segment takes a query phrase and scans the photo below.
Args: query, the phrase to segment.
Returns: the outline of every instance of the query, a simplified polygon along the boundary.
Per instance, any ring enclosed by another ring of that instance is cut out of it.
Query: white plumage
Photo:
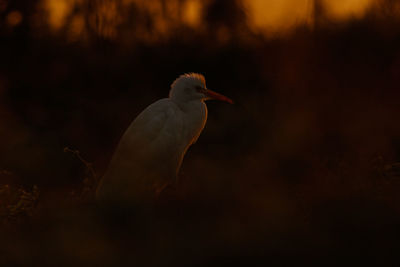
[[[179,170],[184,156],[189,146],[195,143],[205,125],[207,118],[207,108],[204,101],[208,99],[216,99],[232,103],[230,99],[206,88],[204,77],[200,74],[190,73],[181,76],[172,83],[169,97],[157,101],[149,106],[136,117],[122,137],[106,172],[97,189],[96,196],[99,201],[134,203],[145,201],[150,201],[167,185],[175,182]]]

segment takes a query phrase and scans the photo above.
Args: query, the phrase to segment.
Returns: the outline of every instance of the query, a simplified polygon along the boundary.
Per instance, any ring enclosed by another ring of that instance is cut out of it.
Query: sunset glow
[[[301,24],[311,25],[312,23],[314,4],[319,2],[323,7],[327,16],[334,20],[343,20],[353,17],[360,18],[378,0],[343,0],[339,1],[327,0],[245,0],[243,1],[248,17],[248,22],[250,27],[257,31],[261,31],[267,33],[284,33],[294,26]],[[201,18],[204,2],[199,0],[173,1],[164,2],[160,1],[126,0],[121,3],[124,5],[133,4],[146,15],[148,15],[154,20],[153,29],[153,33],[162,36],[166,35],[172,28],[173,24],[184,24],[190,27],[197,28],[201,26]],[[99,32],[103,36],[112,38],[115,34],[115,30],[124,18],[120,18],[118,12],[116,12],[116,2],[110,1],[102,1],[95,5],[99,7],[97,16],[100,17]],[[52,28],[56,30],[63,26],[66,18],[71,11],[74,4],[79,3],[79,1],[57,0],[43,0],[49,15],[48,22]],[[74,33],[81,32],[83,18],[76,18],[72,20],[74,28],[70,32]],[[149,33],[143,33],[142,36],[152,35]]]
[[[334,18],[339,20],[341,19],[345,19],[349,17],[362,17],[370,6],[376,1],[374,0],[344,0],[340,1],[324,0],[323,2],[327,9],[329,15]]]
[[[263,30],[276,32],[285,30],[298,23],[302,23],[307,21],[311,14],[311,6],[310,0],[271,0],[267,1],[261,0],[247,0],[246,4],[248,8],[250,24],[254,27]]]
[[[23,18],[21,13],[17,11],[13,11],[9,13],[6,19],[7,19],[7,24],[12,27],[13,27],[21,23]]]
[[[194,27],[199,25],[201,20],[201,4],[199,0],[189,0],[186,4],[185,9],[184,7],[185,12],[183,14],[183,20],[189,25]]]
[[[70,11],[72,7],[73,1],[61,0],[56,1],[50,0],[45,0],[44,3],[45,8],[48,10],[48,16],[49,24],[52,28],[56,30],[60,28],[63,24],[66,17]]]

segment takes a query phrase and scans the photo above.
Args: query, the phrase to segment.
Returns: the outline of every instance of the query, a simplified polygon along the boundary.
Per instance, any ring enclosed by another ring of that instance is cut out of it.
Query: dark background
[[[0,256],[8,264],[33,265],[101,265],[122,264],[188,266],[251,264],[292,265],[301,263],[339,266],[361,265],[391,266],[398,265],[400,164],[400,89],[400,13],[397,1],[380,0],[362,17],[339,22],[329,19],[320,1],[314,1],[313,24],[299,23],[283,35],[266,35],[251,28],[243,1],[204,1],[200,27],[193,29],[167,13],[162,17],[170,23],[167,33],[161,36],[155,29],[156,19],[134,2],[114,1],[115,14],[109,17],[101,12],[111,2],[106,0],[77,1],[57,34],[44,22],[45,14],[38,0],[2,1],[0,5],[0,171],[0,214],[2,222]],[[208,102],[209,118],[201,137],[186,155],[181,172],[182,190],[165,203],[161,213],[148,218],[135,218],[128,223],[118,218],[108,221],[93,211],[92,194],[96,181],[104,172],[119,138],[135,116],[151,103],[167,95],[170,85],[175,78],[186,72],[198,72],[205,75],[208,87],[232,98],[236,104]],[[69,34],[74,24],[74,13],[83,15],[82,32],[73,38]],[[79,151],[81,157],[94,165],[86,164],[64,147]],[[186,2],[174,1],[178,8]],[[92,165],[96,175],[89,172]]]

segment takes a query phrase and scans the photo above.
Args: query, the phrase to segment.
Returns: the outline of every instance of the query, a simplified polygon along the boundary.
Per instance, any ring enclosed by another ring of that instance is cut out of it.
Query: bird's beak
[[[233,101],[229,98],[223,95],[208,89],[207,88],[204,92],[204,93],[207,97],[208,98],[222,101],[227,102],[231,104],[233,104]]]

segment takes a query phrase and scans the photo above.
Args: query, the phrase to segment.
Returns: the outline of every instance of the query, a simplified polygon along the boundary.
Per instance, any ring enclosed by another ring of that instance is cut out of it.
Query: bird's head
[[[210,90],[206,88],[205,79],[203,75],[195,73],[190,73],[179,76],[172,84],[170,92],[169,97],[173,100],[177,102],[183,103],[196,100],[202,101],[212,99],[214,99],[227,102],[232,104],[234,102],[227,97],[223,95]]]

